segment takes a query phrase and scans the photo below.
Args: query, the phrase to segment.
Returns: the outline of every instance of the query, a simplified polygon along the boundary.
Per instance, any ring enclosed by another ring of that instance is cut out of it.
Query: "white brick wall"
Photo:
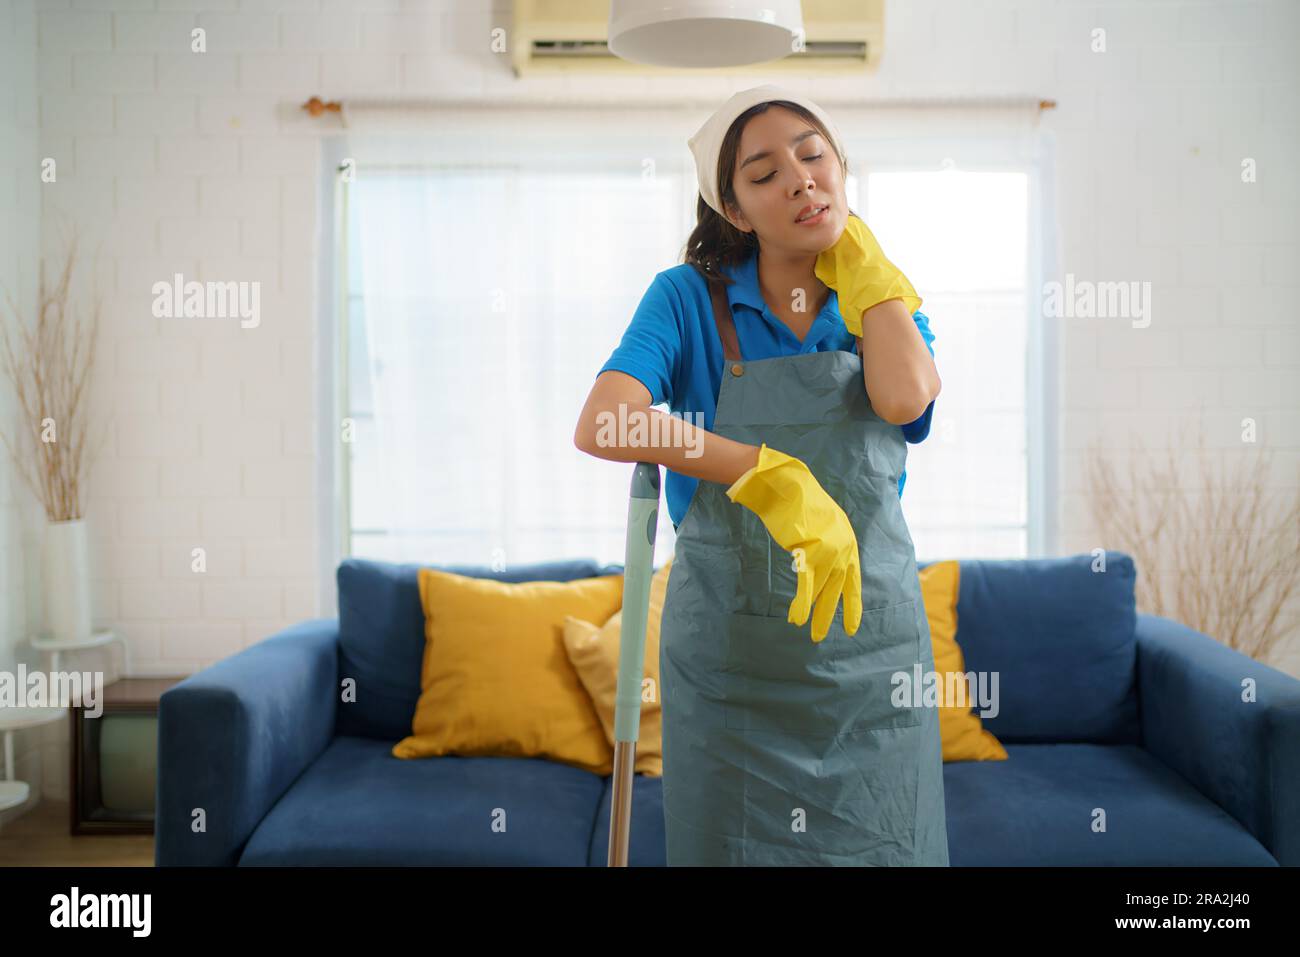
[[[346,84],[376,89],[382,54],[360,54],[360,14],[344,7],[322,11],[320,3],[159,2],[44,3],[38,16],[40,74],[48,86],[41,102],[41,149],[60,160],[60,179],[43,193],[47,214],[74,222],[103,244],[106,315],[98,391],[114,414],[110,444],[93,483],[97,618],[125,629],[133,641],[133,669],[140,674],[178,674],[231,654],[293,620],[317,614],[314,597],[315,534],[306,511],[288,507],[313,487],[312,458],[299,437],[313,427],[312,310],[314,248],[319,126],[282,129],[281,110],[319,91],[323,69]],[[170,281],[176,271],[188,279],[262,283],[262,325],[240,330],[238,321],[155,319],[150,312],[153,282]],[[191,29],[205,29],[207,52],[191,52]],[[195,547],[207,552],[206,572],[190,569]]]
[[[0,287],[11,291],[20,308],[30,313],[36,298],[37,265],[40,243],[40,217],[36,30],[37,23],[33,0],[0,0]],[[33,511],[35,500],[11,462],[8,452],[0,446],[0,670],[12,673],[20,661],[32,669],[39,663],[22,642],[41,614],[38,577],[29,570],[39,566],[41,517]],[[38,802],[50,770],[67,767],[58,761],[57,731],[47,747],[46,729],[32,729],[15,735],[15,774],[33,785],[28,807]],[[18,407],[7,376],[0,374],[0,422],[8,435],[13,435]],[[27,810],[23,807],[0,813],[0,828]],[[7,301],[0,297],[0,314],[8,315]]]
[[[1085,464],[1088,442],[1099,441],[1125,463],[1130,433],[1159,454],[1177,442],[1180,428],[1191,434],[1203,403],[1207,443],[1226,465],[1241,457],[1240,421],[1249,416],[1260,422],[1260,444],[1275,456],[1267,481],[1278,492],[1294,495],[1300,468],[1300,436],[1297,331],[1294,316],[1300,261],[1300,202],[1289,158],[1300,144],[1300,67],[1282,54],[1300,27],[1300,5],[1292,3],[1041,4],[1035,14],[1043,38],[1067,39],[1052,23],[1069,23],[1076,38],[1099,25],[1108,30],[1109,53],[1092,55],[1084,44],[1059,63],[1055,90],[1066,119],[1073,100],[1092,97],[1087,120],[1060,127],[1061,271],[1104,281],[1147,280],[1153,287],[1153,322],[1146,330],[1097,319],[1062,319],[1061,552],[1084,551],[1097,545],[1086,501]],[[1277,665],[1300,675],[1300,638],[1293,636]],[[1242,183],[1239,169],[1245,156],[1258,161],[1258,183]],[[1183,452],[1188,476],[1195,475],[1193,457]]]
[[[8,0],[0,9],[0,86],[21,105],[0,115],[0,177],[30,182],[31,129],[40,121],[39,155],[58,158],[60,180],[39,190],[46,227],[72,221],[103,247],[97,270],[106,304],[98,395],[115,416],[106,455],[91,485],[97,619],[127,632],[138,674],[184,673],[237,651],[290,622],[335,609],[315,607],[312,563],[317,547],[312,477],[313,383],[317,135],[332,123],[304,118],[293,107],[310,96],[596,96],[621,98],[714,90],[720,99],[741,84],[731,80],[516,80],[484,40],[490,23],[508,23],[507,4],[405,0],[47,0]],[[889,5],[884,65],[866,85],[871,96],[1034,95],[1059,100],[1042,119],[1057,135],[1061,270],[1098,281],[1152,281],[1156,319],[1145,331],[1105,320],[1063,319],[1061,350],[1061,552],[1094,547],[1081,477],[1088,439],[1123,443],[1130,429],[1158,449],[1206,402],[1222,445],[1242,416],[1255,416],[1280,462],[1273,481],[1294,484],[1300,453],[1296,308],[1300,199],[1296,176],[1300,5],[1288,0],[1100,2],[1065,0],[896,0]],[[176,272],[198,279],[263,281],[260,328],[152,318],[150,285]],[[9,480],[2,488],[7,632],[21,631],[24,558],[15,560],[24,499]],[[11,279],[35,222],[29,199],[17,218],[0,204],[0,275]],[[1241,184],[1237,170],[1246,155],[1259,161],[1259,183]],[[207,53],[190,53],[190,29],[206,29]],[[207,549],[208,571],[189,571],[192,548]],[[1106,29],[1108,53],[1090,52],[1090,32]],[[46,763],[46,782],[59,790],[63,765]],[[862,81],[827,80],[830,89],[861,91]]]

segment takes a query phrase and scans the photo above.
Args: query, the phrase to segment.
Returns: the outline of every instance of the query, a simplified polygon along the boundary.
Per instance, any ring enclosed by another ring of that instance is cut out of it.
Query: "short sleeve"
[[[619,344],[597,374],[607,371],[619,371],[637,378],[651,394],[651,405],[673,402],[673,383],[677,380],[682,350],[684,319],[681,299],[665,272],[659,272],[643,296]]]
[[[928,317],[923,313],[918,311],[913,314],[914,321],[924,341],[933,358],[934,352],[931,344],[935,337],[929,326]]]
[[[901,426],[906,441],[914,444],[923,441],[929,434],[934,407],[936,400],[932,400],[920,417],[911,422]],[[913,316],[914,321],[930,353],[934,357],[934,350],[931,344],[935,337],[929,326],[928,317],[918,310]]]

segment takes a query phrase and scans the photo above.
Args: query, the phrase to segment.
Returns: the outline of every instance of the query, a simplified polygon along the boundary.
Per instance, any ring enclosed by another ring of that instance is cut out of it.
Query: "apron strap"
[[[739,349],[737,333],[724,286],[721,282],[708,282],[714,317],[720,340],[723,346],[724,356],[727,361],[741,361],[742,357]]]

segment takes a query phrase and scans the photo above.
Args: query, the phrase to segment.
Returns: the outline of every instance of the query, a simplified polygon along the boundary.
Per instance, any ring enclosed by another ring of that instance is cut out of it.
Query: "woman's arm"
[[[653,462],[679,473],[729,486],[758,463],[760,447],[734,441],[693,425],[686,418],[674,416],[651,407],[649,390],[636,377],[610,369],[598,376],[581,413],[574,434],[575,447],[600,459],[624,462]],[[658,445],[618,444],[635,435],[633,429],[642,424],[641,434],[650,437],[663,437]],[[625,432],[616,426],[621,421],[627,422]],[[602,432],[602,423],[615,424]]]
[[[874,412],[888,423],[902,425],[916,420],[940,393],[941,383],[934,361],[911,314],[902,299],[889,299],[866,309],[862,314],[862,335],[857,342],[863,359],[864,381]]]

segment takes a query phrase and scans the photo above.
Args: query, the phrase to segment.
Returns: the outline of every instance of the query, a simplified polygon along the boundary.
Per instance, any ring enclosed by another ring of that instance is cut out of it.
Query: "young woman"
[[[619,345],[598,376],[574,433],[578,448],[614,462],[652,461],[667,466],[666,499],[678,535],[660,632],[665,818],[669,865],[948,865],[938,713],[912,696],[911,684],[934,668],[929,629],[921,599],[913,545],[900,507],[907,442],[924,439],[940,385],[918,296],[845,202],[845,156],[834,124],[814,102],[767,84],[734,95],[689,139],[699,182],[698,220],[682,264],[657,274]],[[678,445],[615,444],[597,428],[604,412],[625,415],[629,426],[640,416],[648,435],[670,434],[660,401],[681,415]]]

